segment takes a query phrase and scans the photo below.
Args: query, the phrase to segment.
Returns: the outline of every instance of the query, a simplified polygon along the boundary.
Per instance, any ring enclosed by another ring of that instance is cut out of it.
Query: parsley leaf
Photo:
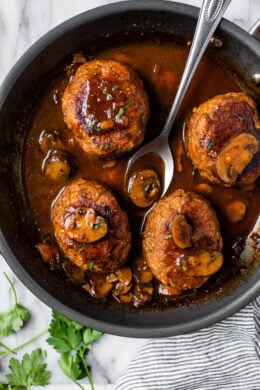
[[[89,270],[93,270],[94,268],[94,263],[92,262],[88,264],[88,268]]]
[[[93,383],[89,368],[86,361],[86,357],[89,350],[88,347],[91,343],[99,339],[102,335],[102,333],[83,326],[67,318],[56,312],[53,312],[52,316],[52,320],[49,328],[50,336],[46,341],[55,348],[61,355],[61,356],[58,362],[60,367],[64,374],[81,387],[80,383],[76,381],[87,376],[92,390],[94,389]]]
[[[80,365],[80,361],[78,355],[72,355],[69,353],[65,353],[61,355],[61,357],[58,362],[60,367],[65,375],[67,376],[74,381],[76,381],[82,377],[82,369]],[[84,373],[83,376],[84,378]]]
[[[98,331],[94,330],[90,328],[84,328],[83,333],[82,331],[82,336],[84,345],[88,345],[96,341],[101,337],[102,333]]]
[[[101,128],[99,123],[93,122],[89,125],[89,126],[92,131],[96,132],[100,132]]]
[[[66,317],[65,317],[61,314],[57,312],[53,312],[52,314],[52,318],[55,320],[58,320],[62,322],[67,324],[69,326],[73,326],[76,330],[80,330],[80,329],[84,328],[84,326]]]
[[[53,346],[59,353],[65,353],[77,349],[81,341],[81,336],[78,331],[82,326],[64,317],[63,319],[59,313],[53,312],[53,318],[50,325],[49,330],[51,337],[47,340],[49,344]]]
[[[29,314],[27,309],[23,306],[18,303],[18,300],[16,291],[14,285],[9,278],[5,272],[4,274],[10,285],[14,296],[15,302],[12,308],[6,312],[0,314],[0,338],[6,336],[10,335],[12,332],[16,332],[20,330],[25,322],[29,319]]]
[[[6,336],[10,335],[12,332],[16,332],[20,330],[23,325],[24,322],[28,320],[29,317],[27,309],[22,306],[18,304],[15,304],[8,312],[0,314],[0,338]]]
[[[7,384],[0,383],[0,390],[13,390],[11,389],[16,390],[16,388],[12,387]]]
[[[44,386],[48,384],[51,376],[50,372],[46,370],[46,365],[44,362],[44,352],[40,349],[36,349],[30,354],[32,355],[26,354],[24,355],[21,362],[14,358],[10,359],[9,367],[12,372],[6,376],[10,385],[22,387],[29,389],[31,385],[40,386]]]
[[[113,95],[110,93],[106,91],[108,90],[104,89],[103,92],[106,96],[107,100],[113,100]]]
[[[119,85],[117,84],[116,84],[112,87],[112,91],[117,91],[119,89]]]

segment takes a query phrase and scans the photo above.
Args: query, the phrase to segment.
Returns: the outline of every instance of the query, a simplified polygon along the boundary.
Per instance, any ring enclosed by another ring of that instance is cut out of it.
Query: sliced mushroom
[[[59,182],[63,182],[67,180],[68,180],[71,175],[72,171],[72,165],[70,161],[69,157],[67,153],[59,150],[55,150],[50,152],[45,159],[43,163],[43,171],[45,175],[50,181]]]
[[[212,186],[206,183],[201,183],[197,185],[196,184],[195,191],[203,195],[207,195],[211,193],[213,190]]]
[[[73,63],[80,64],[82,64],[86,62],[87,61],[85,57],[82,52],[78,52],[80,53],[74,53],[73,56]]]
[[[111,291],[112,291],[113,285],[112,283],[108,283],[106,279],[106,275],[102,274],[92,274],[91,277],[90,281],[83,286],[84,289],[89,292],[91,296],[98,299],[102,299],[108,296]]]
[[[223,256],[221,252],[213,250],[201,249],[197,249],[199,250],[194,250],[191,254],[181,255],[179,259],[182,271],[187,275],[191,277],[203,277],[212,275],[218,271],[221,267],[223,263]]]
[[[135,307],[141,306],[152,299],[154,288],[152,285],[153,284],[145,284],[137,283],[134,288],[133,295],[133,303]]]
[[[118,279],[121,282],[125,285],[129,285],[131,283],[132,279],[132,272],[131,268],[127,267],[123,267],[117,271]]]
[[[113,290],[113,295],[115,296],[127,294],[129,291],[130,293],[130,291],[132,287],[132,283],[128,284],[130,285],[125,285],[125,284],[121,282],[117,282]]]
[[[134,272],[134,276],[137,281],[141,283],[150,283],[153,279],[153,275],[147,264],[146,260],[141,256],[136,259],[135,260]]]
[[[37,250],[38,250],[44,262],[49,262],[58,261],[60,257],[59,251],[56,245],[51,244],[47,242],[41,242],[35,245],[35,246]]]
[[[226,209],[227,217],[230,222],[235,223],[240,221],[244,219],[247,210],[247,206],[244,200],[235,200],[228,204]]]
[[[182,163],[182,157],[184,150],[183,142],[178,142],[176,146],[176,150],[175,157],[174,161],[176,169],[176,172],[182,172],[183,168]]]
[[[150,283],[153,279],[153,275],[150,269],[145,269],[147,270],[142,270],[139,274],[139,281],[142,283]]]
[[[112,283],[117,282],[118,280],[118,274],[117,276],[116,272],[112,272],[114,273],[109,273],[106,278],[107,282]]]
[[[258,152],[259,148],[259,144],[256,138],[252,134],[246,133],[242,133],[232,139],[226,144],[225,144],[218,157],[216,164],[217,173],[221,180],[226,183],[232,184],[236,181],[237,177],[241,174],[252,159],[254,155]]]
[[[71,282],[77,284],[81,284],[85,282],[85,271],[82,269],[78,267],[67,258],[66,258],[63,263],[63,269],[66,275]]]
[[[136,172],[130,179],[128,183],[128,192],[131,199],[136,206],[141,207],[147,207],[153,204],[158,198],[160,194],[161,190],[161,185],[157,174],[154,170],[150,169],[145,169]]]
[[[127,293],[129,294],[125,294],[117,296],[116,299],[120,302],[124,304],[132,302],[131,301],[133,296],[132,293]]]
[[[59,150],[64,148],[64,146],[62,142],[59,137],[58,133],[55,131],[48,131],[44,130],[40,135],[39,140],[39,144],[42,151],[46,154],[51,150]]]
[[[117,162],[117,160],[108,160],[104,162],[102,166],[103,168],[107,169],[114,168],[116,166]]]
[[[106,220],[102,216],[98,215],[94,209],[85,207],[71,207],[67,209],[64,215],[64,228],[67,236],[72,239],[79,242],[90,243],[97,241],[104,237],[108,231],[108,225]]]
[[[174,242],[179,248],[183,249],[188,248],[192,246],[192,229],[190,225],[188,223],[184,214],[178,214],[174,217],[171,228],[172,237],[174,241]]]
[[[131,283],[132,279],[132,272],[131,268],[127,267],[123,267],[115,272],[111,273],[107,276],[107,281],[110,282],[116,282],[118,281],[126,286],[127,286]]]

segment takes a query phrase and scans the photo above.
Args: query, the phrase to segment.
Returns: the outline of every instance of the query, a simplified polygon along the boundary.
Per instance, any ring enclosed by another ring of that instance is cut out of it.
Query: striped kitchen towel
[[[116,383],[115,390],[220,390],[225,389],[260,390],[260,295],[255,301],[236,314],[212,326],[190,334],[166,338],[149,340],[135,359],[131,362],[127,371]]]

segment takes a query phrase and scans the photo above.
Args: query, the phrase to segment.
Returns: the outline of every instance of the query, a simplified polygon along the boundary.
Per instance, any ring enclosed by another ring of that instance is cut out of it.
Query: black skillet
[[[42,261],[34,248],[34,244],[37,240],[37,230],[29,210],[21,215],[20,211],[26,207],[26,202],[21,171],[22,152],[27,122],[36,95],[41,84],[64,60],[70,54],[85,46],[87,42],[102,38],[105,42],[108,36],[134,30],[139,32],[151,30],[165,32],[170,30],[187,39],[192,38],[198,14],[198,9],[187,5],[157,0],[134,0],[105,6],[81,14],[67,21],[45,35],[28,50],[11,70],[1,87],[0,94],[0,154],[1,158],[0,171],[0,235],[1,251],[9,265],[23,283],[39,298],[52,308],[83,324],[108,333],[133,337],[160,337],[186,333],[208,326],[221,320],[239,310],[260,294],[260,268],[256,261],[246,278],[240,278],[226,294],[212,295],[206,300],[163,310],[135,310],[118,304],[100,303],[87,297],[85,293],[72,286],[58,274],[52,273]],[[217,36],[223,43],[221,54],[236,63],[244,73],[246,78],[255,90],[259,88],[252,83],[256,83],[260,72],[260,43],[251,35],[230,22],[223,20],[217,32]]]

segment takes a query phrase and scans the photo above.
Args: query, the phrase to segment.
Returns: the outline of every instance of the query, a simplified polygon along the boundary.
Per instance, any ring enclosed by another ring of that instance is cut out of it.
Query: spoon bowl
[[[162,191],[160,196],[164,196],[166,193],[171,183],[173,177],[174,169],[174,161],[171,149],[168,140],[168,136],[161,134],[138,150],[133,156],[129,159],[127,167],[127,174],[129,174],[136,162],[146,155],[155,153],[159,156],[162,161],[164,165],[164,174],[162,186]]]
[[[156,154],[160,157],[164,164],[164,177],[161,178],[161,187],[162,185],[161,197],[165,195],[171,183],[174,173],[174,162],[172,153],[169,144],[169,136],[179,109],[193,76],[204,53],[207,47],[209,42],[221,20],[223,15],[231,0],[203,0],[193,40],[187,61],[179,87],[167,119],[162,131],[160,135],[153,140],[142,147],[134,154],[128,162],[126,170],[126,177],[130,177],[130,172],[133,168],[135,163],[147,154]]]

